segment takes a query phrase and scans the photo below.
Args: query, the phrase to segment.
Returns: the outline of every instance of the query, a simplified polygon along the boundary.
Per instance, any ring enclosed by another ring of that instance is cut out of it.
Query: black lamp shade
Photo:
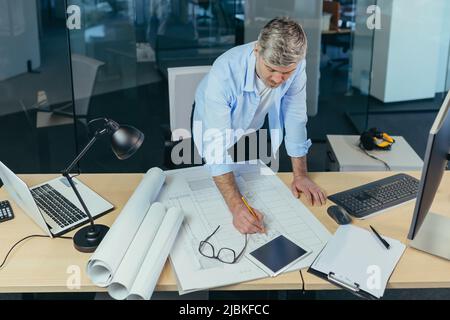
[[[126,125],[121,125],[111,136],[111,147],[118,159],[123,160],[127,159],[131,156],[139,149],[142,144],[144,140],[144,134],[140,131],[134,127]]]

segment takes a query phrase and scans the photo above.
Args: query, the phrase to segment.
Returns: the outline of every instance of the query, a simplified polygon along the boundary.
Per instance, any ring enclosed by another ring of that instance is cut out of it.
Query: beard
[[[268,86],[272,88],[276,88],[280,86],[282,84],[280,83],[278,84],[271,81],[267,82],[269,83],[266,83]]]

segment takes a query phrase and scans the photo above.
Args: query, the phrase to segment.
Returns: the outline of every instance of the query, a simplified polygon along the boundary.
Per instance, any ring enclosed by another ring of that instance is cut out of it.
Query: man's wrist
[[[302,156],[304,157],[291,157],[292,166],[293,172],[293,177],[296,178],[304,178],[308,176],[307,172],[306,157],[307,156]]]
[[[228,207],[233,214],[233,212],[234,210],[242,205],[242,200],[240,194],[239,195],[235,195],[227,199],[227,203]]]
[[[293,175],[294,179],[297,178],[303,178],[308,177],[308,176],[307,172],[303,172],[297,173],[294,172]]]

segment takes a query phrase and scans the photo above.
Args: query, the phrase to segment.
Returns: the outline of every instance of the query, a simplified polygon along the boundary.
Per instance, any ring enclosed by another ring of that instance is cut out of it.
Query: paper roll
[[[147,254],[138,274],[130,291],[129,300],[149,300],[153,293],[155,287],[177,236],[179,230],[183,221],[184,216],[181,209],[173,207],[168,210],[164,219]]]
[[[111,283],[108,288],[109,294],[115,299],[126,299],[142,264],[153,242],[166,213],[164,205],[158,202],[154,202],[148,211],[141,225],[115,274]],[[153,275],[157,277],[159,275]]]
[[[149,169],[108,232],[94,253],[89,260],[87,266],[87,273],[92,282],[98,286],[105,287],[109,285],[138,230],[151,205],[155,200],[165,180],[165,173],[157,167]]]

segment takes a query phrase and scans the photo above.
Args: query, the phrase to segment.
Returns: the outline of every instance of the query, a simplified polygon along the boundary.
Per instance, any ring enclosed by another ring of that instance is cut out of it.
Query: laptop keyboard
[[[84,219],[87,215],[80,210],[71,202],[60,193],[48,184],[43,185],[38,187],[31,190],[31,192],[39,208],[45,212],[49,216],[62,228]]]

